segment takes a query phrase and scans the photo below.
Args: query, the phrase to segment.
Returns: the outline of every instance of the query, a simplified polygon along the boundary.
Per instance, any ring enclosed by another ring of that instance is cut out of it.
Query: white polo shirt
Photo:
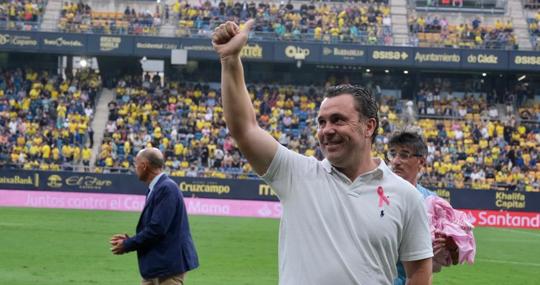
[[[281,285],[318,284],[337,284],[341,285],[356,284],[374,285],[379,284],[391,284],[397,275],[396,264],[400,255],[402,261],[419,260],[432,257],[431,239],[425,207],[420,193],[410,184],[392,172],[382,160],[377,159],[378,167],[352,181],[333,167],[327,160],[321,161],[295,153],[280,145],[266,174],[262,177],[274,190],[280,199],[283,210],[280,227],[279,242],[279,269]],[[376,190],[382,186],[381,196]]]

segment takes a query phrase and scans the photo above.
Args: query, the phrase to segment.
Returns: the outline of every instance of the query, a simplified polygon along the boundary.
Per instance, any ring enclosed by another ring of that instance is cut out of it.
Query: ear
[[[367,119],[365,124],[366,126],[366,130],[365,134],[366,138],[371,138],[373,134],[378,130],[374,129],[376,128],[376,121],[374,118],[371,118]]]
[[[420,169],[418,170],[421,170],[424,166],[425,168],[426,162],[426,158],[422,157],[419,157],[418,159],[419,161],[419,165],[420,163],[419,167]]]

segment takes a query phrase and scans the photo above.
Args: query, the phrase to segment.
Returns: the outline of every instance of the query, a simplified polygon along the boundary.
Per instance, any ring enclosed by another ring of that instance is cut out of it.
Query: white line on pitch
[[[540,263],[519,262],[509,261],[504,260],[488,259],[487,259],[479,258],[475,260],[486,262],[496,263],[507,264],[525,265],[530,266],[539,266],[540,268]]]

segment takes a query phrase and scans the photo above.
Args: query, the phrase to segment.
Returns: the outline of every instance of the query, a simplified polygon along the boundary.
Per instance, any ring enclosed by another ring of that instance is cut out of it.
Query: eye
[[[343,118],[339,117],[336,117],[332,119],[332,123],[336,125],[342,125],[346,124],[346,122]]]

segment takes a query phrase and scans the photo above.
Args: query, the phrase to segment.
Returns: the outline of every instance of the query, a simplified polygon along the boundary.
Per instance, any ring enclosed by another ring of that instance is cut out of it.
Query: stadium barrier
[[[0,175],[0,206],[50,208],[60,208],[129,211],[140,211],[144,205],[144,194],[146,187],[133,174],[111,174],[10,170],[1,170]],[[185,198],[189,213],[199,215],[258,217],[278,218],[281,214],[281,207],[276,196],[270,187],[261,180],[245,179],[247,180],[186,177],[172,177],[178,184]],[[484,226],[540,229],[540,192],[518,192],[487,190],[450,189],[432,189],[441,197],[446,198],[456,209],[464,209],[474,217],[476,225]]]
[[[439,48],[402,47],[398,46],[369,46],[350,44],[331,44],[319,43],[251,41],[242,51],[243,58],[248,61],[281,62],[287,62],[294,63],[298,61],[315,64],[350,64],[366,66],[373,66],[405,68],[437,68],[460,69],[489,71],[493,70],[502,71],[540,71],[540,55],[533,51],[515,51]],[[210,39],[153,37],[145,36],[127,36],[110,35],[12,31],[0,30],[0,51],[19,51],[41,53],[85,55],[142,56],[157,58],[170,58],[172,50],[179,49],[188,50],[188,59],[208,59],[217,60],[217,55],[214,51]]]

